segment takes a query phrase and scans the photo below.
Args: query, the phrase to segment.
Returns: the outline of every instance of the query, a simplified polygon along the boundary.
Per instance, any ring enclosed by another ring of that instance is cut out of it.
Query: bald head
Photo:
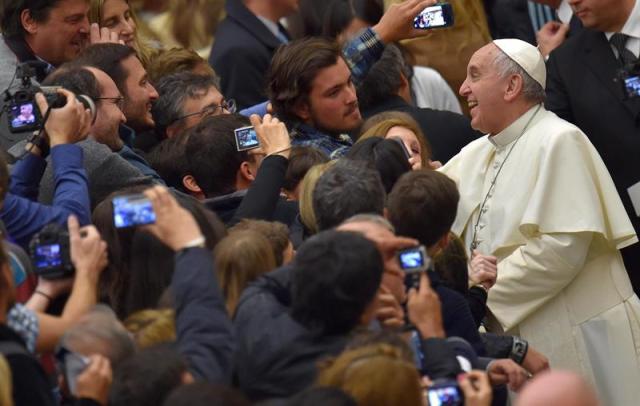
[[[599,406],[600,404],[594,391],[588,383],[581,377],[575,373],[567,371],[551,371],[538,376],[523,388],[516,404],[518,406]]]

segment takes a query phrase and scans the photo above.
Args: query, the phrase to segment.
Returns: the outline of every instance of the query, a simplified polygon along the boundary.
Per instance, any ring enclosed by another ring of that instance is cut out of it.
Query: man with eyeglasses
[[[234,99],[224,99],[219,87],[219,80],[216,76],[201,75],[190,72],[179,72],[161,78],[156,84],[159,97],[152,107],[152,115],[156,124],[155,129],[156,143],[167,138],[172,138],[190,128],[195,126],[206,117],[237,112]],[[145,151],[150,150],[153,145],[135,145]]]

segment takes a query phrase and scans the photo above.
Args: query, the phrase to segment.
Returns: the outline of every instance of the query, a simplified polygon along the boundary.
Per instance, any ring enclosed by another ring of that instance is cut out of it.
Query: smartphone
[[[420,273],[425,271],[431,266],[431,260],[426,251],[424,245],[418,246],[402,250],[397,253],[397,257],[401,268],[406,274]]]
[[[66,382],[71,394],[76,395],[76,389],[77,377],[89,366],[90,360],[86,357],[72,351],[64,347],[60,347],[55,354],[55,358],[59,369],[63,374]]]
[[[411,349],[414,356],[414,363],[417,369],[421,375],[425,375],[425,365],[424,354],[422,350],[422,346],[420,334],[414,329],[410,331],[409,341],[409,345]]]
[[[435,5],[427,7],[414,18],[413,26],[417,29],[428,29],[449,27],[454,24],[454,17],[452,5],[448,3],[439,3]]]
[[[124,228],[155,223],[156,218],[151,201],[144,194],[134,194],[130,195],[116,197],[112,199],[114,224],[116,228]]]
[[[464,404],[464,397],[456,381],[452,380],[437,380],[427,389],[427,395],[430,406],[456,406]]]
[[[630,98],[640,97],[640,75],[636,75],[634,76],[630,76],[624,79],[624,85],[627,97]]]
[[[258,148],[260,145],[257,135],[254,128],[251,126],[239,128],[234,130],[236,143],[238,151],[242,151],[247,150]]]

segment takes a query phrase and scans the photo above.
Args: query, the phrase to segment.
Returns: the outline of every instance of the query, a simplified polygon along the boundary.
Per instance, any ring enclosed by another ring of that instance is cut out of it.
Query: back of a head
[[[101,299],[107,301],[114,309],[120,318],[125,318],[134,311],[155,307],[161,295],[170,283],[174,267],[174,252],[143,228],[132,228],[120,229],[115,227],[113,220],[113,210],[112,199],[117,196],[143,192],[149,186],[137,186],[113,193],[96,206],[92,216],[93,222],[108,246],[109,264],[100,276],[100,291]],[[193,198],[183,195],[174,195],[179,204],[193,215],[206,241],[207,248],[212,249],[226,233],[224,227],[214,214]]]
[[[152,114],[156,124],[155,131],[159,138],[166,138],[166,128],[184,115],[183,108],[187,99],[196,98],[200,98],[206,95],[210,88],[219,89],[219,81],[217,77],[212,75],[202,75],[186,71],[171,74],[163,77],[157,81],[155,87],[159,97],[152,107]]]
[[[318,231],[317,222],[313,206],[313,192],[318,180],[328,169],[334,165],[337,161],[330,161],[323,164],[318,164],[313,166],[309,169],[300,183],[299,202],[300,220],[310,233],[313,234]]]
[[[121,62],[131,56],[135,56],[136,52],[134,49],[122,44],[108,43],[98,43],[90,46],[83,50],[78,57],[71,62],[74,66],[91,66],[99,69],[103,71],[112,78],[121,93],[126,94],[125,81],[129,73],[123,68]]]
[[[292,279],[292,317],[309,328],[327,335],[335,335],[346,334],[359,324],[366,308],[372,301],[380,285],[383,271],[382,258],[374,243],[370,241],[360,234],[351,232],[327,231],[318,234],[305,241],[298,250],[293,264]]]
[[[583,378],[574,372],[555,370],[536,375],[533,380],[529,381],[521,391],[516,402],[516,406],[599,406],[600,403],[594,390]]]
[[[283,189],[293,195],[298,186],[306,174],[312,166],[328,162],[329,158],[325,153],[315,148],[302,146],[296,146],[291,149],[291,151],[283,185]]]
[[[397,348],[382,344],[377,344],[346,351],[322,368],[317,379],[317,385],[337,387],[343,390],[354,398],[359,405],[396,406],[394,405],[418,406],[422,405],[422,392],[420,384],[420,377],[413,363],[407,360]]]
[[[384,52],[380,58],[371,68],[364,79],[357,88],[358,100],[361,111],[365,111],[372,108],[382,102],[391,97],[397,96],[403,82],[402,75],[408,80],[411,76],[411,67],[406,64],[402,53],[398,47],[392,44],[388,44],[385,48]]]
[[[267,78],[268,87],[266,91],[276,113],[285,120],[295,120],[299,119],[294,111],[300,104],[308,102],[309,95],[313,81],[320,70],[335,65],[342,54],[339,46],[332,41],[322,38],[306,38],[291,42],[278,48],[272,59]]]
[[[369,213],[382,215],[384,210],[385,192],[384,186],[377,171],[365,162],[346,159],[341,159],[320,177],[313,191],[313,209],[319,230],[325,230],[337,226],[345,220],[357,214]]]
[[[0,12],[0,30],[5,38],[24,38],[27,33],[21,22],[21,15],[24,10],[29,10],[32,19],[37,22],[45,22],[49,17],[51,10],[56,7],[62,0],[4,0],[0,2],[1,9]]]
[[[375,166],[381,178],[386,193],[389,193],[400,176],[407,172],[411,171],[411,166],[401,144],[393,139],[386,139],[379,137],[371,137],[357,141],[345,156],[350,159],[369,162]]]
[[[289,238],[289,232],[288,228],[285,224],[278,222],[272,222],[263,220],[249,219],[243,219],[228,230],[230,234],[232,234],[237,231],[248,230],[256,231],[268,240],[273,252],[276,267],[282,266],[284,258],[283,256],[290,243]]]
[[[163,344],[142,350],[125,361],[114,370],[113,380],[109,397],[109,406],[127,406],[131,405],[144,406],[160,406],[172,390],[183,383],[184,376],[187,371],[187,365],[177,351],[168,344]]]
[[[89,70],[84,68],[67,64],[52,72],[41,84],[45,86],[60,86],[78,95],[86,95],[97,103],[101,93],[100,86],[94,74]]]
[[[110,360],[112,368],[116,368],[123,362],[131,357],[135,352],[135,348],[134,343],[128,332],[119,321],[113,311],[105,305],[98,305],[92,310],[86,314],[75,324],[66,330],[60,341],[61,345],[71,350],[85,355],[100,354],[106,357]]]
[[[254,230],[241,230],[228,234],[216,247],[214,255],[218,279],[225,298],[228,312],[233,316],[237,304],[242,292],[249,283],[265,273],[272,271],[276,266],[272,248],[265,236]]]
[[[193,50],[184,48],[170,48],[172,49],[163,50],[154,55],[147,68],[147,72],[152,83],[156,86],[160,80],[164,77],[175,73],[188,71],[189,72],[199,71],[200,73],[215,76],[215,72],[208,63]]]
[[[190,130],[180,133],[173,137],[165,139],[155,146],[145,157],[151,166],[159,175],[166,182],[167,186],[175,188],[184,193],[189,193],[183,183],[183,178],[190,172],[189,159],[186,154],[186,145],[190,135]]]
[[[327,37],[335,39],[344,31],[347,29],[354,19],[358,19],[370,26],[377,24],[385,11],[381,0],[332,0],[324,14],[322,29],[322,34]]]
[[[285,404],[285,406],[357,406],[356,401],[349,395],[339,388],[331,387],[311,387],[299,393],[288,400]]]
[[[432,246],[448,233],[455,219],[459,198],[459,194],[455,182],[440,172],[424,169],[417,171],[413,171],[403,175],[398,181],[389,195],[387,201],[388,217],[395,228],[397,235],[415,238],[428,247]]]
[[[162,406],[249,406],[252,404],[239,392],[231,388],[225,386],[203,382],[197,382],[190,384],[181,386],[175,389],[166,399]]]
[[[247,161],[249,157],[246,151],[237,151],[234,133],[235,129],[251,125],[249,119],[238,114],[230,114],[206,118],[193,128],[186,147],[186,153],[190,160],[190,171],[205,195],[209,198],[227,194],[235,191],[236,174],[243,161]]]
[[[143,349],[163,343],[169,343],[175,341],[176,337],[175,326],[175,311],[172,309],[145,309],[133,313],[123,322],[128,331],[133,335],[136,345],[138,349]]]

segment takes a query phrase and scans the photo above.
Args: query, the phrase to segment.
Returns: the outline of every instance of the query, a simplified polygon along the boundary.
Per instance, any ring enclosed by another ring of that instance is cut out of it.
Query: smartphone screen
[[[427,29],[448,27],[453,25],[453,9],[449,3],[442,3],[427,7],[414,18],[414,27],[418,29]]]
[[[41,269],[54,267],[62,265],[61,250],[60,244],[43,244],[35,247],[34,258],[34,263],[37,269]]]
[[[456,383],[452,382],[450,386],[441,386],[433,387],[428,389],[428,398],[430,406],[451,406],[462,405],[463,403],[462,397]]]
[[[260,145],[257,135],[254,128],[251,126],[239,128],[234,131],[236,140],[237,150],[240,151],[258,148]]]
[[[151,202],[142,194],[136,194],[134,195],[122,196],[113,198],[113,208],[114,224],[116,228],[123,228],[155,223],[156,217]]]
[[[397,253],[398,260],[400,264],[401,269],[407,273],[417,273],[428,270],[430,263],[430,259],[423,245],[402,250]]]
[[[640,76],[636,75],[637,76],[631,76],[625,79],[625,86],[628,97],[640,97]]]

